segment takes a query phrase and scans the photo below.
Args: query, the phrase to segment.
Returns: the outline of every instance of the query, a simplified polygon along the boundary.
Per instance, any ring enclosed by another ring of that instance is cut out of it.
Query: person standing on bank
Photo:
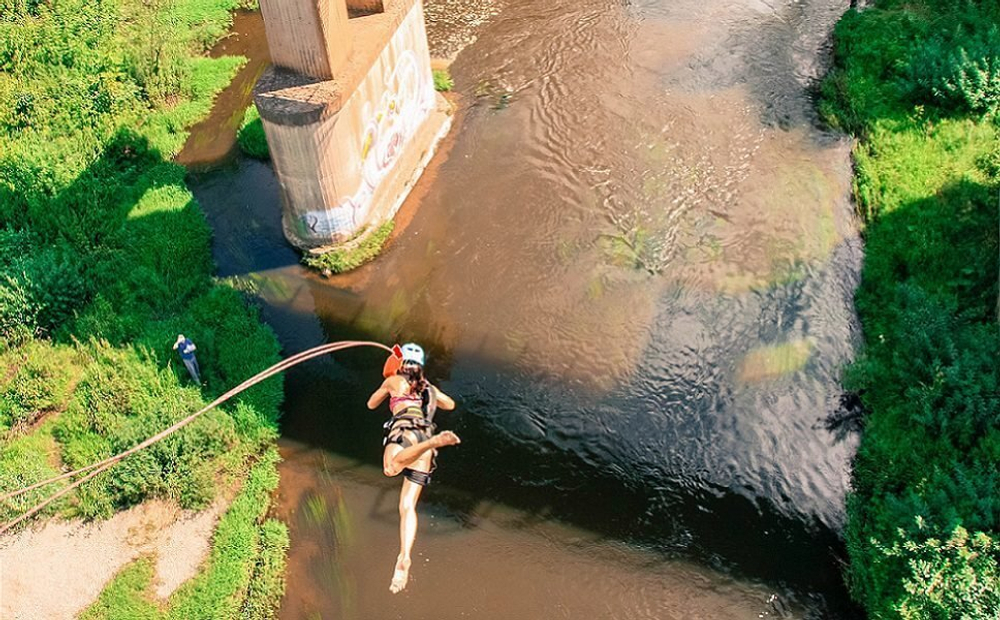
[[[394,375],[388,376],[368,400],[367,407],[373,411],[388,397],[392,417],[385,425],[383,469],[385,475],[392,477],[402,473],[404,477],[399,503],[400,523],[400,549],[390,587],[391,593],[398,593],[406,587],[417,526],[416,504],[423,487],[430,483],[437,451],[441,447],[459,444],[460,438],[450,430],[435,434],[433,415],[436,408],[451,410],[455,408],[455,401],[429,383],[424,376],[424,351],[417,345],[411,343],[401,346],[402,364]]]
[[[194,382],[199,385],[201,384],[200,375],[200,369],[195,354],[196,346],[191,340],[186,338],[183,334],[179,334],[173,348],[174,350],[178,350],[180,356],[185,366]]]

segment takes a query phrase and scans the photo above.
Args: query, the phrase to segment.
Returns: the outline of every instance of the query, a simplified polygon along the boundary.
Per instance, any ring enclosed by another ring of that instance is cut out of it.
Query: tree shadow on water
[[[822,422],[823,428],[834,435],[835,441],[842,442],[849,437],[856,435],[863,431],[865,411],[860,394],[850,392],[840,395],[837,409],[829,414]]]

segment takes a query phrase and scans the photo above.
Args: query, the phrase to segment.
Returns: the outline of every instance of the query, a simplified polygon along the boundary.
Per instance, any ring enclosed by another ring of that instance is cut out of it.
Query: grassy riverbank
[[[278,359],[278,341],[239,292],[212,277],[209,227],[184,182],[185,169],[169,161],[187,139],[185,129],[208,114],[214,97],[244,61],[240,58],[209,59],[203,52],[229,28],[231,12],[242,0],[0,0],[0,488],[7,491],[116,453],[157,432]],[[103,517],[152,497],[171,498],[184,507],[203,508],[224,489],[243,488],[216,530],[214,548],[202,574],[171,598],[170,608],[186,609],[184,601],[194,595],[201,617],[231,618],[250,608],[244,617],[267,617],[280,591],[283,525],[263,521],[273,483],[276,459],[266,455],[274,440],[283,386],[275,379],[251,390],[162,443],[119,464],[47,510],[45,515]],[[192,386],[171,347],[178,331],[196,341],[205,387]],[[0,518],[10,518],[43,495],[38,492],[0,508]],[[126,617],[124,609],[97,617]]]
[[[857,305],[866,336],[862,355],[846,374],[848,388],[858,391],[866,408],[865,428],[854,468],[846,534],[850,561],[848,577],[852,593],[874,618],[995,618],[1000,616],[1000,379],[998,323],[998,190],[1000,183],[1000,4],[965,0],[881,0],[864,12],[848,11],[836,29],[836,66],[824,84],[820,110],[831,124],[857,136],[855,191],[865,225],[866,259]]]

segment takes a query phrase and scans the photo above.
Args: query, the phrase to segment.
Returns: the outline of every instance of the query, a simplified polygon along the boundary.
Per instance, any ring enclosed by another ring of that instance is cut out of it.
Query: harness
[[[393,415],[383,426],[384,430],[383,447],[393,442],[405,448],[411,447],[414,443],[407,436],[408,431],[416,437],[416,444],[425,441],[435,434],[436,427],[433,422],[433,418],[436,411],[436,395],[434,387],[428,386],[421,395],[412,400],[421,404],[407,406],[402,412]],[[427,486],[431,480],[431,473],[418,471],[410,468],[405,468],[401,473],[410,481],[421,486]],[[432,451],[431,472],[436,468],[436,450]]]
[[[426,418],[422,409],[417,407],[407,407],[406,409],[395,415],[382,426],[385,430],[383,445],[387,445],[394,442],[405,448],[415,445],[405,435],[407,431],[413,432],[417,439],[417,443],[427,440],[433,435],[436,428],[434,424]]]
[[[424,416],[423,410],[417,407],[409,407],[400,413],[395,415],[384,424],[385,433],[383,442],[384,446],[394,442],[405,448],[414,445],[407,436],[407,432],[412,432],[416,437],[417,443],[427,440],[434,434],[435,425]],[[421,486],[427,486],[431,480],[431,472],[423,472],[406,467],[401,473],[410,481]],[[436,450],[433,450],[430,469],[432,473],[436,468]]]

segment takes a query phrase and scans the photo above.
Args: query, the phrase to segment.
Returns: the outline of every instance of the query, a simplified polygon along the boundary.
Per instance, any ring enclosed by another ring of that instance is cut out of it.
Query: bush
[[[447,92],[452,90],[454,86],[454,82],[448,70],[444,69],[439,69],[432,72],[435,90],[442,92]]]
[[[39,332],[50,332],[65,323],[87,300],[89,293],[79,266],[73,259],[71,250],[60,244],[42,248],[37,248],[35,239],[29,233],[8,231],[0,233],[0,337],[11,341],[17,333],[30,335]]]
[[[916,542],[904,534],[891,547],[881,549],[885,555],[905,561],[910,571],[903,584],[905,592],[895,609],[903,620],[931,620],[951,618],[973,619],[1000,618],[1000,571],[997,566],[1000,549],[995,541],[982,532],[971,535],[959,525],[946,540],[931,538]]]
[[[822,86],[821,115],[834,126],[857,133],[864,133],[873,120],[905,114],[915,105],[935,106],[937,114],[949,115],[973,113],[981,116],[994,114],[1000,101],[1000,5],[959,0],[905,2],[901,0],[882,0],[865,12],[848,11],[835,28],[835,67]]]
[[[917,48],[911,65],[912,87],[917,95],[930,93],[943,107],[985,115],[994,114],[1000,105],[1000,31],[995,24],[991,26],[984,16],[976,15],[972,32],[966,32],[966,28],[958,27],[950,37],[932,34],[926,44]]]
[[[990,534],[1000,529],[1000,476],[994,466],[1000,454],[1000,372],[995,355],[1000,346],[997,329],[980,306],[976,312],[962,311],[970,298],[952,294],[951,274],[924,267],[915,232],[933,229],[914,225],[908,234],[915,251],[891,268],[884,264],[885,248],[878,240],[882,234],[907,230],[906,225],[893,226],[905,212],[899,211],[870,227],[869,257],[857,303],[866,329],[866,347],[845,376],[846,387],[859,392],[870,414],[854,464],[853,495],[848,505],[847,544],[851,559],[850,580],[853,592],[875,617],[889,617],[905,592],[907,558],[898,554],[884,555],[871,545],[873,540],[890,546],[900,530],[917,539],[948,536],[958,524]],[[933,268],[935,253],[947,247],[947,237],[940,237],[929,257]],[[915,518],[921,518],[922,529],[914,528]],[[915,274],[899,283],[900,274]]]
[[[17,280],[6,274],[0,274],[0,336],[7,345],[14,346],[28,339],[35,334],[38,328],[38,311],[34,301],[24,286]]]
[[[127,19],[126,37],[130,44],[125,47],[125,66],[128,73],[143,90],[147,99],[155,104],[164,104],[181,93],[181,89],[190,77],[191,70],[187,56],[188,38],[180,33],[181,24],[172,0],[144,0],[136,3],[125,3],[123,8],[132,10]]]
[[[996,539],[1000,526],[1000,372],[996,353],[1000,348],[996,315],[1000,215],[996,206],[998,124],[981,117],[995,113],[995,75],[1000,5],[979,2],[882,0],[863,13],[849,12],[837,26],[835,68],[822,87],[821,113],[833,125],[853,131],[862,139],[855,152],[857,201],[866,221],[866,258],[856,304],[864,329],[864,349],[844,376],[847,387],[858,392],[867,411],[863,436],[854,462],[845,538],[851,562],[848,574],[851,591],[873,618],[984,618],[997,616]]]
[[[255,105],[251,104],[246,111],[242,122],[237,134],[237,140],[242,152],[251,157],[262,160],[269,159],[269,149],[261,119]]]
[[[202,366],[209,383],[219,391],[231,388],[272,365],[279,359],[279,349],[274,332],[260,321],[257,308],[246,303],[243,294],[221,283],[192,304],[190,318],[191,325],[199,326],[188,335],[194,337],[199,335],[203,344],[200,348],[204,353]],[[262,416],[269,428],[276,429],[278,412],[283,399],[283,375],[278,375],[259,384],[237,396],[235,402],[249,407]]]
[[[394,220],[389,220],[373,231],[363,231],[353,240],[346,243],[344,248],[337,248],[319,255],[304,255],[303,262],[308,266],[319,271],[335,273],[343,273],[354,269],[374,259],[381,251],[394,227]]]
[[[995,184],[1000,184],[1000,143],[994,149],[981,155],[977,158],[976,163],[980,170]]]
[[[129,349],[118,349],[100,344],[92,346],[90,359],[65,413],[55,423],[53,433],[62,446],[62,458],[69,467],[77,468],[132,447],[203,407],[204,403],[195,389],[178,389],[175,375],[148,363],[149,358]],[[216,472],[223,466],[219,459],[231,451],[239,451],[234,422],[222,411],[212,410],[173,435],[126,459],[81,488],[79,512],[86,517],[107,516],[111,510],[132,505],[151,497],[171,498],[188,508],[204,507],[214,497]]]
[[[78,376],[79,370],[75,363],[75,352],[69,347],[55,347],[43,342],[31,342],[0,357],[0,428],[33,423],[45,413],[63,407],[68,399],[73,380]],[[9,374],[10,367],[14,369],[13,376]],[[9,375],[5,380],[4,373]]]

